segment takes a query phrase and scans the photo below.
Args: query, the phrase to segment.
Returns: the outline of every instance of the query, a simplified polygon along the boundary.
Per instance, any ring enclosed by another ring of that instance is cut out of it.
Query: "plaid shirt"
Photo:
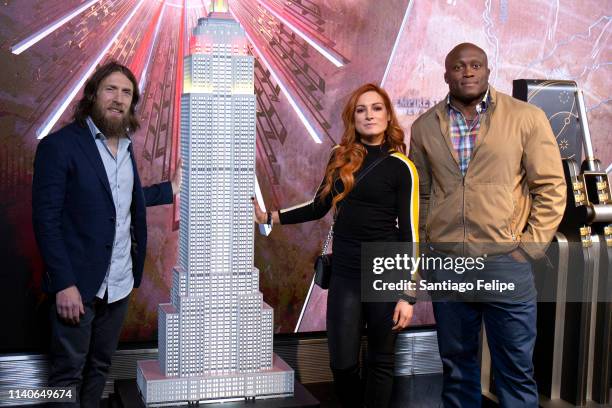
[[[450,136],[453,146],[457,152],[459,161],[459,166],[462,173],[465,176],[474,147],[476,139],[480,126],[482,114],[486,112],[490,101],[488,88],[482,100],[476,107],[477,115],[473,120],[469,121],[465,118],[461,111],[452,105],[450,99],[450,93],[447,97],[447,103],[449,111],[450,125]]]

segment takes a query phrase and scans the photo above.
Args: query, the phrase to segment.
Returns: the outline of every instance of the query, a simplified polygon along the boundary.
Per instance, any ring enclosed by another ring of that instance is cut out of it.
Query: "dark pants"
[[[55,304],[51,308],[51,324],[52,334],[50,352],[50,367],[49,386],[56,387],[65,387],[72,386],[76,387],[77,403],[56,403],[53,407],[98,407],[102,395],[109,370],[112,356],[117,347],[122,325],[127,311],[129,300],[129,296],[121,300],[110,304],[103,300],[98,299],[84,304],[85,314],[81,316],[79,324],[75,325],[68,324],[62,321],[57,314]]]
[[[334,376],[334,387],[343,407],[357,408],[362,406],[386,408],[390,404],[394,371],[394,354],[396,335],[391,329],[393,325],[392,321],[395,303],[361,303],[360,279],[347,278],[332,274],[327,303],[327,330],[331,369]],[[364,322],[367,326],[368,346],[366,362],[365,387],[362,386],[359,370],[359,360],[362,330]]]
[[[529,299],[494,301],[483,302],[437,301],[432,304],[437,325],[438,343],[444,371],[443,398],[444,407],[481,407],[480,366],[478,356],[480,334],[483,320],[485,327],[491,355],[496,392],[502,408],[538,407],[538,393],[534,375],[532,358],[536,337],[536,321],[537,309],[535,296],[530,296]],[[498,262],[487,263],[486,268],[493,270],[494,275],[505,270],[509,274],[532,274],[530,264],[517,262],[506,257]],[[516,278],[524,286],[527,281],[522,277]]]

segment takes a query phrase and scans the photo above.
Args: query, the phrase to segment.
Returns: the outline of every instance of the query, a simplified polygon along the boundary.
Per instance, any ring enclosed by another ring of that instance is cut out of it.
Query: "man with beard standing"
[[[421,195],[420,214],[421,233],[430,249],[445,248],[441,255],[480,257],[486,258],[483,271],[478,271],[478,277],[491,276],[516,283],[519,290],[505,297],[481,293],[453,302],[446,300],[434,301],[433,306],[437,327],[439,349],[444,371],[443,402],[445,407],[481,407],[481,386],[478,353],[481,328],[484,321],[494,373],[496,392],[502,407],[538,407],[538,395],[532,358],[536,335],[536,293],[530,261],[544,256],[544,250],[553,237],[562,218],[566,200],[566,188],[559,149],[546,116],[540,109],[497,91],[488,82],[490,72],[485,52],[474,44],[462,43],[452,49],[446,58],[444,79],[449,88],[448,96],[417,119],[412,126],[410,157],[418,169]]]
[[[33,192],[33,223],[36,237],[45,265],[43,288],[54,300],[51,310],[50,387],[76,387],[77,403],[64,406],[98,407],[127,308],[130,291],[140,285],[146,250],[146,206],[171,203],[181,184],[181,161],[171,181],[147,187],[141,187],[131,141],[127,132],[132,133],[140,126],[134,110],[139,100],[138,83],[129,68],[110,61],[96,70],[85,85],[83,97],[76,107],[73,122],[43,139],[38,145],[34,165]]]

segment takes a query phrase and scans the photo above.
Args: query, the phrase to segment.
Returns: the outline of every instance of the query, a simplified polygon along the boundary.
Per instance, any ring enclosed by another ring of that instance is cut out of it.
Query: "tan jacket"
[[[412,127],[409,157],[417,167],[420,181],[420,237],[433,246],[437,243],[456,243],[450,253],[478,256],[512,251],[519,245],[533,258],[544,256],[544,250],[553,237],[562,218],[566,201],[566,188],[559,149],[546,116],[539,108],[498,92],[490,87],[491,100],[482,122],[465,178],[460,171],[457,154],[450,139],[449,120],[446,98],[417,119]]]

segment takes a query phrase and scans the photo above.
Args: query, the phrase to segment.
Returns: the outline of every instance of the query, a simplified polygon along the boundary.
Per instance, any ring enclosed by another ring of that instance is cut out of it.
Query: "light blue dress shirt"
[[[130,213],[134,180],[133,165],[128,148],[131,142],[128,137],[120,137],[116,158],[112,153],[107,143],[107,139],[96,126],[92,119],[88,116],[87,124],[94,139],[106,171],[116,212],[115,223],[115,234],[112,251],[111,260],[105,278],[96,295],[100,299],[104,298],[105,292],[108,291],[108,303],[112,303],[127,297],[133,288],[134,280],[132,270],[131,247],[131,211]]]

